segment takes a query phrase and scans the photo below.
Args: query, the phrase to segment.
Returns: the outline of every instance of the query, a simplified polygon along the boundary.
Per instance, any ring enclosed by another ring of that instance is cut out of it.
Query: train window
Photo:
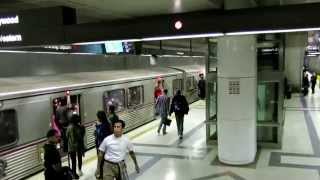
[[[181,90],[182,92],[183,88],[182,79],[175,79],[172,81],[173,93],[173,94],[177,94],[176,93],[177,90]]]
[[[194,83],[195,85],[195,80],[193,76],[190,77],[188,77],[186,83],[186,87],[187,85],[188,90],[192,90],[195,89]]]
[[[14,143],[18,140],[18,126],[16,116],[16,111],[14,110],[3,110],[5,111],[0,111],[0,148],[3,147],[7,146]]]
[[[143,94],[143,86],[135,86],[137,87],[133,87],[129,88],[128,99],[128,107],[131,108],[135,106],[143,104],[144,99]]]
[[[116,112],[123,111],[125,107],[125,90],[123,89],[116,89],[118,90],[113,90],[105,92],[104,95],[104,101],[107,112],[110,105],[116,106],[115,107]]]

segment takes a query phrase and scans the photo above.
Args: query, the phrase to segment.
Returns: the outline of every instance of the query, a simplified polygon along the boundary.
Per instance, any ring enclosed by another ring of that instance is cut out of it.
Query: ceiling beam
[[[91,23],[68,25],[62,26],[63,37],[60,38],[59,41],[44,41],[47,37],[50,37],[49,28],[47,34],[41,34],[42,41],[37,41],[23,42],[12,44],[8,43],[0,45],[4,47],[9,46],[16,46],[39,45],[44,42],[47,44],[63,44],[98,41],[111,40],[138,39],[151,37],[168,36],[196,34],[213,33],[224,33],[244,31],[278,30],[283,29],[308,28],[320,27],[320,22],[318,18],[320,10],[320,3],[308,4],[292,5],[269,7],[263,7],[244,9],[231,10],[223,11],[225,10],[204,11],[178,14],[155,16],[137,18],[130,20],[123,20],[99,23]],[[179,31],[174,28],[174,23],[179,20],[184,24]],[[29,31],[38,32],[37,27],[33,26],[28,29]]]

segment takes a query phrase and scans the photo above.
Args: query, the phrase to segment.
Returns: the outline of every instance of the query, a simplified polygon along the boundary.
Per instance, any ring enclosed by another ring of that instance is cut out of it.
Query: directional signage
[[[57,43],[58,44],[64,42],[64,33],[63,26],[66,25],[76,24],[76,13],[74,9],[61,6],[56,7],[45,8],[16,12],[6,13],[0,14],[0,47],[20,46],[37,45],[41,45]]]

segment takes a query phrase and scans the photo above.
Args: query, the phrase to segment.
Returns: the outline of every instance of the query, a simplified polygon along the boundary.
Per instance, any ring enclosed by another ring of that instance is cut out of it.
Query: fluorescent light
[[[294,29],[290,29],[274,30],[269,30],[253,31],[249,31],[237,32],[233,32],[225,33],[225,35],[243,35],[260,34],[277,33],[295,32],[314,31],[320,30],[320,27],[316,28],[306,28]]]
[[[315,55],[320,55],[320,52],[311,52],[308,54]]]
[[[98,41],[90,42],[74,43],[71,45],[83,45],[98,44],[103,44],[107,41],[103,40],[105,41]],[[126,39],[124,40],[111,40],[106,42],[134,42],[141,41],[141,39]]]
[[[225,35],[222,33],[208,33],[206,34],[198,34],[186,35],[168,36],[157,37],[153,37],[138,39],[134,39],[116,40],[111,40],[107,42],[129,42],[146,41],[151,41],[162,40],[179,39],[193,38],[210,37],[216,37]],[[81,45],[98,44],[102,44],[106,42],[105,40],[103,41],[85,42],[77,43],[73,43],[73,45]]]
[[[157,57],[186,57],[190,58],[191,57],[198,58],[202,58],[205,56],[189,56],[183,55],[185,56],[177,55],[160,55]]]
[[[33,51],[29,51],[13,50],[0,50],[0,54],[1,52],[8,53],[23,53],[34,54],[32,53],[37,54],[72,54],[87,55],[98,55],[100,54],[90,53],[80,53],[82,52],[76,53],[60,52],[50,52],[42,51],[44,52],[39,51],[41,52]]]
[[[309,54],[306,56],[310,57],[314,57],[318,55],[314,54]]]
[[[194,38],[211,37],[216,37],[225,35],[222,33],[209,33],[207,34],[201,34],[185,35],[169,36],[157,37],[143,38],[140,40],[145,41],[150,41],[163,40],[180,39]]]
[[[13,53],[28,53],[32,54],[30,53],[41,54],[66,54],[68,53],[58,52],[43,52],[29,51],[14,50],[0,50],[0,52]]]

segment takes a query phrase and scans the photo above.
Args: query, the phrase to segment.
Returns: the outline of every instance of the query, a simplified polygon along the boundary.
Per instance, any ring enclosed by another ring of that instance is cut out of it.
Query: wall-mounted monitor
[[[106,53],[122,53],[124,52],[123,43],[120,41],[107,41],[103,44],[105,44],[105,49]]]

